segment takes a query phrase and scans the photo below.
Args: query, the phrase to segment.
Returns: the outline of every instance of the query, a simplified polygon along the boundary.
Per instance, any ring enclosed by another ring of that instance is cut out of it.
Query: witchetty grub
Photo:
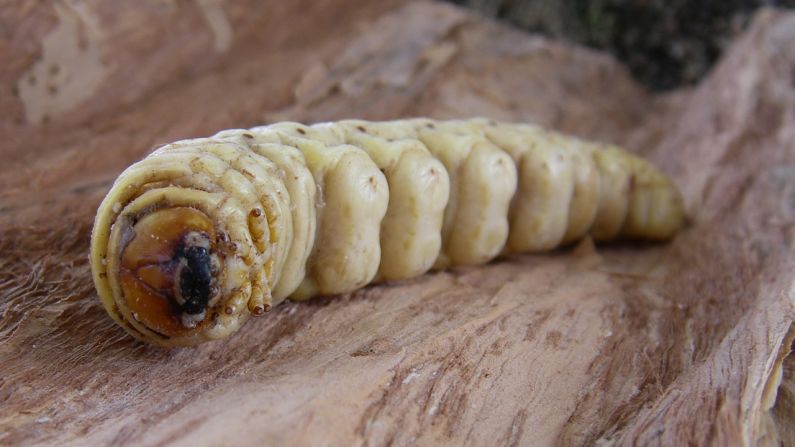
[[[310,125],[286,122],[244,130],[227,130],[208,138],[179,141],[160,148],[122,172],[98,209],[92,236],[91,254],[94,282],[106,309],[116,322],[137,338],[163,346],[191,345],[232,335],[251,315],[260,315],[287,298],[298,299],[349,292],[373,282],[412,278],[433,269],[485,263],[504,253],[547,251],[590,235],[596,241],[623,239],[667,240],[683,225],[683,199],[671,180],[646,161],[612,145],[588,142],[529,124],[509,124],[481,118],[453,121],[414,119],[380,122],[350,120]]]

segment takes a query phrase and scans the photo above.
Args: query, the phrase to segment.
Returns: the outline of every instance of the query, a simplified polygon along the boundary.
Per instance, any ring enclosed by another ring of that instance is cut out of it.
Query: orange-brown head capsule
[[[143,217],[134,224],[124,238],[126,242],[121,252],[120,284],[128,306],[134,318],[152,330],[170,337],[189,335],[199,330],[209,320],[208,309],[214,305],[218,298],[218,280],[221,264],[215,249],[215,230],[207,214],[190,207],[173,207],[155,211]]]

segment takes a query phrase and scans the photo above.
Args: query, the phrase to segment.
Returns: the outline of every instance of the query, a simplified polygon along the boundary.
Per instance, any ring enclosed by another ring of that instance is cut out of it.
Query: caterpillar
[[[682,226],[684,215],[682,197],[672,181],[648,162],[613,145],[589,142],[530,124],[510,124],[482,118],[448,121],[418,118],[383,122],[348,120],[310,125],[286,122],[247,129],[225,130],[209,138],[183,140],[162,146],[121,173],[98,208],[91,237],[91,265],[95,286],[108,314],[134,337],[160,346],[187,346],[231,335],[251,316],[261,315],[281,301],[350,292],[373,282],[412,278],[434,269],[485,263],[502,254],[548,251],[590,235],[596,242],[618,239],[666,240]]]

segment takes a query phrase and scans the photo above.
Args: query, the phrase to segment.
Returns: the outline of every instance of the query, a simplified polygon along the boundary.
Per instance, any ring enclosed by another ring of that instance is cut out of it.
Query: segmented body
[[[532,125],[501,123],[485,119],[443,121],[415,119],[388,122],[344,121],[309,126],[287,122],[245,130],[225,130],[210,138],[179,141],[160,148],[122,173],[99,208],[92,237],[92,264],[97,290],[111,316],[136,337],[161,345],[189,345],[231,334],[247,319],[290,297],[296,299],[349,292],[375,281],[411,278],[433,269],[485,263],[502,253],[547,251],[590,235],[597,241],[625,238],[663,240],[672,236],[683,222],[682,200],[673,182],[647,162],[614,146],[586,142]]]

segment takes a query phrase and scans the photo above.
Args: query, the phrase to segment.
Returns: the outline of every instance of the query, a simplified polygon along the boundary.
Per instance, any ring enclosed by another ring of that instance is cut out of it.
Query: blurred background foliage
[[[527,30],[565,39],[610,52],[627,66],[636,78],[653,90],[662,91],[697,82],[710,68],[733,38],[744,29],[756,9],[765,6],[795,8],[795,0],[561,0],[450,0],[455,3],[470,7],[485,15],[503,20]]]

